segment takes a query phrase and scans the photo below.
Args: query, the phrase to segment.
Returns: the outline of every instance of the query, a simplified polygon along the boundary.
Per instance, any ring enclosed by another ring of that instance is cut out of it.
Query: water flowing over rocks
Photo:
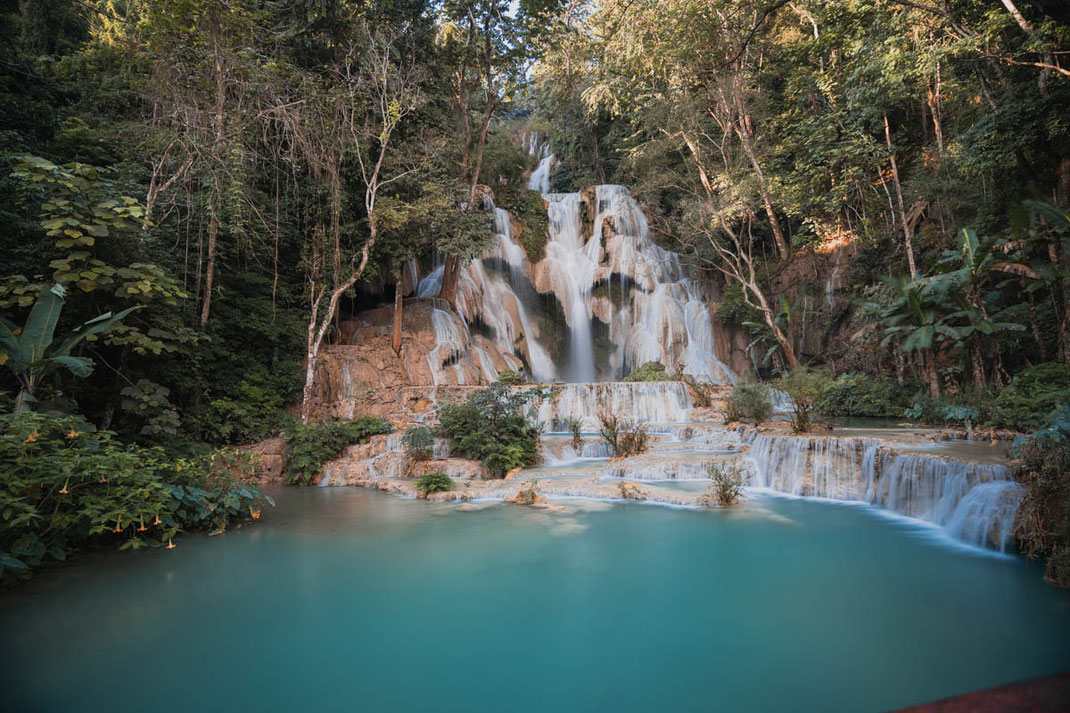
[[[523,140],[538,162],[528,184],[546,200],[548,228],[542,259],[532,265],[512,216],[484,193],[484,208],[493,215],[494,244],[461,270],[455,305],[437,298],[444,270],[440,263],[421,277],[416,263],[407,266],[401,288],[413,296],[404,301],[401,351],[391,350],[392,308],[371,309],[340,325],[338,343],[324,349],[316,374],[313,409],[315,417],[381,416],[397,424],[399,431],[351,448],[324,468],[319,486],[361,485],[417,497],[413,475],[445,472],[458,486],[431,499],[526,502],[533,488],[543,497],[626,499],[693,507],[710,506],[710,464],[725,463],[740,469],[749,490],[858,503],[926,523],[967,544],[1007,551],[1023,494],[995,433],[973,442],[940,440],[958,435],[897,429],[794,435],[782,426],[722,426],[719,408],[736,376],[717,356],[735,360],[739,339],[720,330],[710,308],[717,295],[712,283],[692,278],[677,255],[653,243],[644,212],[623,186],[598,185],[576,193],[550,193],[550,179],[557,162],[547,145],[532,134]],[[449,442],[437,439],[431,461],[411,462],[402,449],[400,430],[411,423],[435,424],[440,405],[464,400],[471,391],[497,380],[503,371],[524,372],[539,384],[526,413],[543,434],[541,463],[491,481],[479,463],[449,456]],[[613,458],[598,432],[603,414],[648,428],[649,451],[627,458]],[[627,383],[619,379],[646,361],[661,361],[669,375],[709,383],[700,409],[691,386],[681,381]],[[829,255],[836,268],[828,277],[824,298],[831,311],[851,246]],[[281,472],[281,461],[269,453],[271,472]],[[575,443],[571,430],[578,423],[582,443]],[[813,257],[814,270],[826,258]]]

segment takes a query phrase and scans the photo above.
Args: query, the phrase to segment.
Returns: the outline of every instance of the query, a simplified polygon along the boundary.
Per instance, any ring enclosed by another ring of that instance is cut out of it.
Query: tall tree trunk
[[[470,190],[469,203],[465,210],[469,211],[475,209],[475,203],[477,190],[483,161],[486,137],[488,132],[496,101],[492,99],[488,99],[487,107],[484,114],[475,154],[475,163],[470,176]]]
[[[444,268],[442,281],[439,294],[440,298],[446,300],[451,306],[455,306],[458,283],[461,270],[463,267],[461,259],[454,256],[447,256]]]
[[[218,221],[216,216],[217,208],[215,204],[217,199],[213,197],[213,204],[210,208],[208,235],[207,256],[204,283],[204,287],[200,320],[200,329],[205,329],[209,319],[214,282]]]
[[[939,398],[941,394],[941,390],[939,376],[936,363],[936,356],[934,350],[931,348],[924,353],[923,362],[923,367],[927,384],[929,389],[930,395],[935,398]]]
[[[215,89],[215,109],[213,119],[215,161],[220,161],[219,153],[223,148],[225,136],[226,79],[223,63],[221,42],[218,16],[213,12],[210,17],[210,34],[213,51]],[[212,183],[212,203],[210,207],[209,236],[205,282],[200,323],[201,330],[205,329],[209,319],[214,280],[216,257],[216,250],[219,222],[218,217],[222,196],[219,174],[221,169],[216,165]]]
[[[400,357],[402,335],[403,303],[403,270],[399,270],[395,287],[393,326],[392,348],[396,355]]]
[[[893,182],[896,194],[898,209],[898,214],[903,232],[909,272],[912,278],[916,277],[916,267],[912,245],[913,231],[906,215],[905,207],[896,159],[890,136],[890,128],[887,115],[884,115],[884,121],[886,140],[890,154]]]
[[[776,216],[770,192],[762,169],[750,139],[749,123],[742,105],[742,99],[737,95],[736,99],[738,112],[737,133],[744,151],[747,156],[758,179],[759,187],[763,204],[777,247],[781,260],[787,260],[790,256],[790,247]]]
[[[1039,323],[1035,298],[1032,292],[1027,293],[1029,299],[1031,328],[1034,339],[1037,343],[1040,355],[1040,359],[1043,363],[1047,361],[1047,354],[1045,341]]]

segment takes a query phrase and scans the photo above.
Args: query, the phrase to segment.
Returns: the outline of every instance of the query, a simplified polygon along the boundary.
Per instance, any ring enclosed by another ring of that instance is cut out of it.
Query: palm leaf
[[[19,352],[16,358],[22,364],[29,365],[43,358],[46,351],[53,341],[54,332],[64,303],[63,296],[66,290],[58,284],[40,293],[31,310],[19,339]]]

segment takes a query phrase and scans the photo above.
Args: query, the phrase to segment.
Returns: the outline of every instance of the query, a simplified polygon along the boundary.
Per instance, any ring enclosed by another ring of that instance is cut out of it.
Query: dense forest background
[[[265,0],[23,0],[0,5],[0,266],[0,311],[19,326],[40,294],[58,283],[66,289],[57,335],[102,314],[137,308],[73,349],[96,366],[89,380],[58,362],[26,389],[16,363],[4,376],[4,408],[33,403],[39,411],[74,412],[123,438],[183,452],[262,439],[284,424],[337,320],[393,298],[409,260],[428,268],[433,254],[446,258],[446,300],[460,265],[487,248],[489,220],[477,195],[484,185],[525,224],[526,249],[537,257],[544,238],[544,204],[523,177],[535,161],[517,139],[522,130],[544,134],[561,162],[552,178],[555,191],[614,181],[631,187],[648,211],[659,240],[723,287],[718,320],[747,334],[755,370],[766,376],[801,363],[848,375],[835,411],[851,412],[859,390],[880,387],[878,414],[901,416],[904,403],[920,418],[956,414],[992,421],[995,393],[1028,370],[1015,399],[1044,406],[1002,417],[1003,425],[1035,428],[1070,389],[1070,280],[1070,69],[1070,10],[1055,0],[1021,2],[866,0],[611,0],[584,2]],[[777,288],[796,263],[845,244],[853,245],[842,308],[821,328],[838,335],[819,350],[804,349],[806,319],[794,295]]]

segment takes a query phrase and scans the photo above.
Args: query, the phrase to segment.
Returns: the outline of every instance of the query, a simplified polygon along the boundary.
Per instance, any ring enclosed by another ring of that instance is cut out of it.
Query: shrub
[[[286,435],[286,481],[290,484],[307,485],[328,461],[338,457],[347,446],[362,442],[372,435],[386,433],[392,430],[391,425],[378,417],[361,417],[351,421],[330,421],[308,424],[296,424]]]
[[[1030,430],[1041,427],[1046,421],[1049,415],[1061,404],[1070,403],[1070,364],[1053,362],[1038,365],[1021,371],[1012,378],[1010,384],[995,398],[995,420],[1002,425],[1025,430]]]
[[[771,391],[767,385],[744,377],[735,383],[723,409],[723,414],[726,422],[741,421],[745,419],[753,419],[755,423],[762,423],[771,417],[773,410]]]
[[[743,480],[739,465],[730,465],[723,463],[707,463],[706,468],[707,475],[713,482],[708,499],[723,507],[734,505],[741,500],[743,491]]]
[[[675,379],[666,372],[666,367],[659,362],[653,361],[649,361],[632,371],[628,376],[623,379],[624,382],[656,382],[671,381]]]
[[[165,545],[181,531],[195,529],[220,531],[240,519],[258,518],[262,505],[274,503],[253,485],[238,482],[233,473],[250,468],[249,456],[238,452],[215,452],[191,458],[172,460],[160,449],[120,443],[111,432],[98,431],[78,417],[51,418],[37,413],[0,416],[0,553],[0,582],[6,584],[49,561],[64,561],[71,552],[90,547],[113,545],[125,550]]]
[[[287,396],[294,391],[285,375],[269,375],[259,371],[249,373],[226,395],[215,398],[208,402],[207,407],[197,426],[202,437],[211,443],[238,444],[255,442],[268,437],[277,432],[288,417],[284,409],[288,401]]]
[[[855,373],[837,375],[836,377],[823,382],[814,403],[815,411],[825,416],[834,417],[900,418],[911,403],[912,388],[902,386],[891,379]]]
[[[514,499],[515,504],[528,505],[533,505],[540,501],[541,497],[539,493],[537,480],[533,480],[526,483],[525,486],[518,491]]]
[[[410,459],[416,462],[424,462],[430,460],[433,454],[434,438],[430,429],[425,426],[415,426],[409,428],[403,436],[402,441],[407,454]]]
[[[920,391],[914,395],[913,404],[902,413],[908,418],[930,424],[959,424],[971,429],[976,425],[993,421],[994,414],[993,404],[995,397],[990,390],[975,388],[934,397],[925,392]]]
[[[611,413],[605,412],[599,415],[600,423],[600,433],[613,457],[628,457],[643,453],[648,449],[649,433],[645,424],[632,424],[629,420],[621,418]]]
[[[690,375],[685,374],[681,376],[682,380],[688,388],[691,394],[695,406],[702,408],[713,406],[718,390],[718,385],[708,381],[700,382]]]
[[[819,393],[823,380],[819,375],[808,370],[804,367],[797,367],[779,378],[779,386],[787,393],[792,405],[790,416],[793,430],[798,433],[806,432],[810,429],[815,400]]]
[[[567,426],[572,435],[571,445],[578,455],[583,447],[582,422],[580,419],[572,417],[567,422]]]
[[[507,370],[505,371],[499,372],[498,381],[500,383],[507,386],[516,386],[525,383],[524,376],[515,371]]]
[[[1045,579],[1063,588],[1070,588],[1070,404],[1064,404],[1049,416],[1047,427],[1015,445],[1016,453],[1022,460],[1021,480],[1028,490],[1017,519],[1015,534],[1022,549],[1027,556],[1047,558]]]
[[[443,434],[451,439],[450,453],[481,461],[492,477],[501,478],[511,470],[535,463],[538,457],[538,430],[529,423],[522,411],[530,395],[516,393],[503,384],[495,383],[485,389],[472,393],[465,402],[444,406],[439,415],[439,425]]]
[[[415,484],[417,489],[422,496],[426,498],[430,493],[450,491],[455,487],[454,481],[446,474],[439,472],[432,472],[423,475],[417,478]]]

